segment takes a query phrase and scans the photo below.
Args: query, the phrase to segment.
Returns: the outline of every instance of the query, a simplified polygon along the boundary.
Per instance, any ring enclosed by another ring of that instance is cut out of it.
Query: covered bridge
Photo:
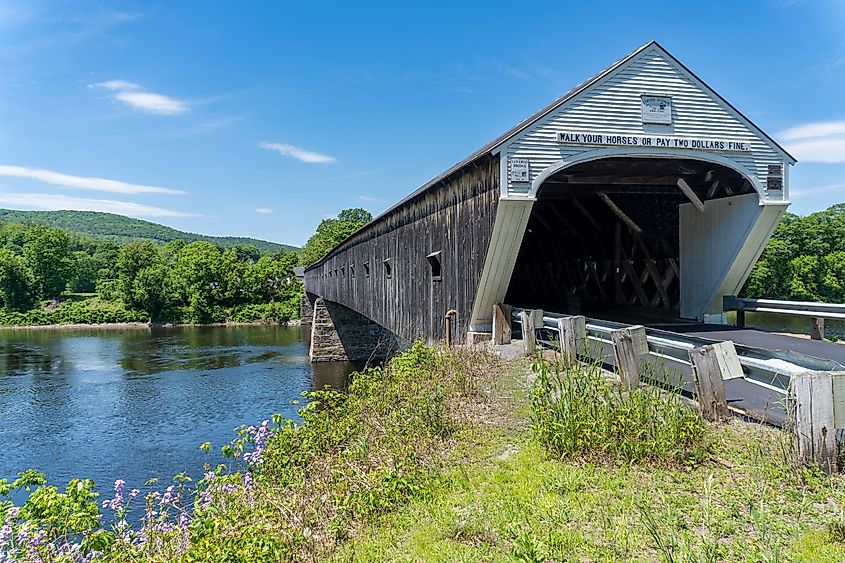
[[[384,340],[389,333],[405,340],[440,341],[449,328],[456,342],[485,337],[491,330],[494,303],[604,317],[707,320],[722,313],[722,296],[738,292],[788,204],[789,167],[796,162],[784,149],[656,42],[650,42],[570,91],[409,195],[337,246],[330,254],[304,271],[308,302],[320,306],[325,323],[339,332],[336,339],[350,358],[366,356],[367,338]],[[313,348],[313,359],[331,359]]]

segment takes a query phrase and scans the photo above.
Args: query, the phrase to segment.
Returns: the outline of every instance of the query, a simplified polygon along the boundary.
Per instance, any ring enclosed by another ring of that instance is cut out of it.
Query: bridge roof
[[[561,96],[467,157],[446,170],[377,216],[369,223],[345,239],[324,258],[307,267],[306,270],[321,263],[347,241],[414,199],[432,189],[438,184],[471,163],[485,156],[496,153],[506,143],[532,125],[539,121],[559,107],[583,92],[620,67],[628,63],[649,48],[654,47],[704,86],[711,93],[735,113],[750,127],[781,153],[792,165],[798,161],[772,138],[702,80],[656,41],[652,40],[642,45],[632,52],[595,75],[566,92]]]

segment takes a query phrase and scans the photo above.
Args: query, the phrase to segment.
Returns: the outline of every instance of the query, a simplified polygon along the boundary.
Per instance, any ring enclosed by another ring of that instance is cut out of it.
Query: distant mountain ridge
[[[163,243],[173,240],[183,240],[187,242],[206,241],[225,248],[243,244],[256,246],[261,253],[274,254],[281,250],[287,252],[299,250],[297,247],[248,237],[221,237],[185,232],[156,223],[115,214],[102,212],[65,210],[57,211],[41,211],[0,209],[0,221],[30,224],[41,224],[91,236],[95,238],[112,240],[119,242],[136,239],[145,239]]]

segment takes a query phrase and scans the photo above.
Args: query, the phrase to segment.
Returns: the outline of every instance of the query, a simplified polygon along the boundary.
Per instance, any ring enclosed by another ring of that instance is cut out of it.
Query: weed
[[[677,394],[646,386],[626,392],[602,375],[600,363],[583,366],[571,363],[550,362],[538,356],[531,369],[537,374],[532,399],[532,419],[535,432],[542,443],[557,455],[564,457],[580,454],[604,454],[628,462],[651,460],[697,464],[707,455],[706,425],[696,412],[682,402]]]

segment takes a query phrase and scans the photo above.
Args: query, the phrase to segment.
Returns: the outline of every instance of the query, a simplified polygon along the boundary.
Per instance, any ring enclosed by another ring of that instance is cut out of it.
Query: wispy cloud
[[[181,115],[191,110],[187,102],[161,94],[145,91],[140,85],[124,80],[117,79],[94,84],[90,86],[110,91],[115,99],[133,108],[152,113],[163,115]]]
[[[0,165],[0,176],[5,176],[32,179],[50,184],[74,188],[125,194],[140,194],[147,193],[170,194],[184,194],[184,191],[155,186],[128,183],[123,181],[94,177],[76,176],[42,169],[8,165]]]
[[[373,196],[367,195],[360,195],[355,198],[359,201],[371,204],[380,203],[384,200]]]
[[[262,207],[247,203],[242,205],[242,207],[249,210],[259,214],[269,214],[273,213],[273,209],[266,207]]]
[[[281,143],[260,143],[259,146],[264,149],[274,151],[284,156],[288,156],[307,163],[318,163],[323,164],[335,162],[336,159],[330,156],[307,150],[293,145]]]
[[[106,212],[136,217],[195,217],[195,214],[172,210],[130,202],[101,199],[94,199],[71,197],[59,194],[27,193],[12,193],[0,191],[0,205],[27,209],[50,210],[74,210]]]
[[[778,135],[785,143],[787,149],[799,160],[806,162],[845,163],[845,121],[826,121],[824,122],[814,122],[798,125],[784,130]]]
[[[370,171],[365,171],[354,173],[344,175],[336,177],[335,179],[348,179],[366,176],[376,174],[380,172],[379,170],[372,170]]]
[[[802,188],[794,188],[790,189],[790,195],[791,199],[801,199],[818,196],[830,193],[842,193],[845,189],[845,183],[836,183],[812,187]]]

